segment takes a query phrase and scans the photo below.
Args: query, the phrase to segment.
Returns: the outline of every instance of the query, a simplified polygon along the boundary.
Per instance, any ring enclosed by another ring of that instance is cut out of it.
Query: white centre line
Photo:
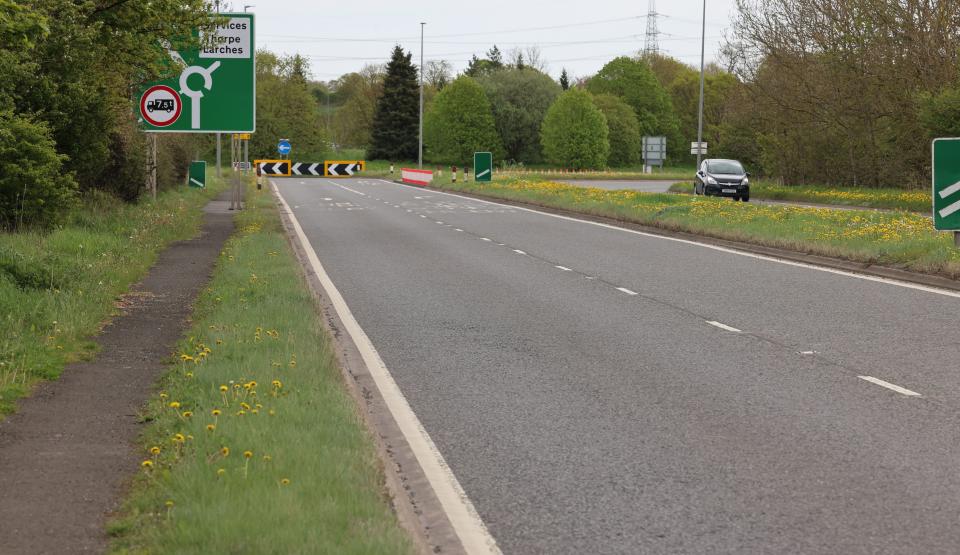
[[[620,287],[618,287],[617,290],[629,295],[633,296],[638,295],[638,293],[628,289]]]
[[[568,272],[573,270],[564,266],[563,266],[558,265],[554,267],[563,271],[567,271]]]
[[[859,378],[872,383],[891,390],[906,396],[912,396],[917,397],[922,396],[921,394],[916,392],[891,383],[871,376],[861,376]]]
[[[742,333],[742,330],[732,327],[716,321],[707,321],[707,323],[718,328],[728,331],[736,333]]]
[[[514,249],[514,252],[521,255],[526,255],[527,253],[523,251],[518,249]]]
[[[491,239],[487,238],[483,237],[485,238],[481,238],[481,240],[487,242],[491,242]]]

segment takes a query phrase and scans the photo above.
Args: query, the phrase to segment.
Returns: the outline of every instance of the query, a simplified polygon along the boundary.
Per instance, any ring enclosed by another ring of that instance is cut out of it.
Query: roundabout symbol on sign
[[[140,113],[144,120],[151,125],[158,127],[166,127],[177,121],[182,111],[182,101],[180,95],[170,87],[162,85],[158,85],[148,89],[141,98],[140,105]]]

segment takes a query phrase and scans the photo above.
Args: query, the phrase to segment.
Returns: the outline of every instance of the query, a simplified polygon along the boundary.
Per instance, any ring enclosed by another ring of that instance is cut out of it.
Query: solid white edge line
[[[726,331],[737,333],[742,333],[742,330],[738,329],[716,321],[707,321],[707,323],[718,328],[722,329]]]
[[[906,396],[918,397],[922,396],[921,394],[916,392],[871,376],[862,376],[857,376],[861,379],[891,390]]]
[[[943,289],[887,278],[857,273],[778,258],[680,238],[644,232],[557,214],[553,214],[528,208],[494,202],[436,190],[432,192],[462,199],[533,213],[540,215],[619,231],[641,236],[675,242],[749,258],[771,262],[869,281],[917,290],[949,297],[960,298],[960,292]],[[401,185],[385,180],[379,180],[385,183],[397,186]]]
[[[561,270],[569,272],[573,270],[564,266],[563,266],[558,265],[554,267]]]
[[[617,287],[617,290],[629,295],[633,296],[638,295],[638,293],[628,289],[621,287]]]
[[[517,249],[513,249],[514,252],[521,255],[526,255],[527,253],[521,250]]]
[[[495,540],[489,532],[472,503],[406,399],[370,340],[353,315],[344,299],[325,270],[305,233],[275,183],[271,179],[271,185],[281,204],[288,214],[299,242],[306,252],[310,264],[349,334],[354,341],[389,410],[414,453],[444,510],[467,553],[500,553]]]

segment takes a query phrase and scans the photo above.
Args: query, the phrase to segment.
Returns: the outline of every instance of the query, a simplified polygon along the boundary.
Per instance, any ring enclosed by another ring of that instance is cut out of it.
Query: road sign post
[[[201,45],[199,49],[179,52],[169,49],[169,56],[180,72],[172,78],[149,84],[141,90],[139,101],[140,126],[148,132],[207,133],[247,133],[255,131],[255,49],[254,16],[249,13],[217,14],[217,23],[211,34],[202,36],[195,31]]]
[[[474,162],[475,182],[488,182],[492,181],[493,162],[492,153],[490,152],[475,152],[474,157]]]
[[[955,245],[960,246],[960,189],[960,138],[941,138],[933,141],[932,148],[932,188],[934,225],[937,230],[954,232]]]
[[[190,187],[205,188],[206,161],[192,161],[189,167],[188,182]]]
[[[277,150],[280,155],[285,157],[289,155],[292,149],[292,145],[288,139],[281,139],[278,143]]]
[[[708,142],[691,142],[691,155],[703,156],[707,155]]]

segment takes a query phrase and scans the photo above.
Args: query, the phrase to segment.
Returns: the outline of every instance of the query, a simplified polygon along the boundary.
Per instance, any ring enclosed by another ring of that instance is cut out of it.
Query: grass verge
[[[495,198],[519,201],[642,224],[669,230],[690,232],[702,235],[866,263],[890,266],[957,279],[960,275],[960,250],[954,248],[951,234],[935,232],[930,218],[910,212],[841,211],[826,208],[758,205],[711,197],[645,193],[634,191],[614,191],[538,181],[513,181],[513,182],[433,184],[442,189],[472,193]]]
[[[871,189],[867,188],[815,186],[811,185],[799,186],[786,186],[764,181],[751,182],[751,197],[756,199],[804,202],[816,204],[835,205],[923,212],[930,212],[932,204],[930,190],[910,190],[890,188]],[[670,192],[692,194],[693,190],[692,182],[676,183],[670,188]]]
[[[664,180],[690,180],[695,171],[693,168],[655,168],[653,173],[644,173],[642,168],[623,168],[604,170],[591,170],[577,171],[552,168],[545,165],[535,165],[531,166],[512,166],[505,168],[498,166],[493,170],[497,180],[505,179],[509,180],[520,179],[535,180],[631,180],[635,181]],[[391,163],[394,167],[394,175],[398,177],[402,168],[416,168],[417,162],[391,162],[379,160],[366,161],[366,169],[360,177],[390,177],[389,170]],[[424,169],[434,170],[434,179],[442,178],[446,181],[450,181],[450,164],[424,163]],[[459,178],[462,179],[464,166],[458,165]],[[442,176],[437,173],[438,169],[442,170]],[[362,155],[362,151],[351,152]],[[363,159],[361,155],[358,159]]]
[[[136,204],[127,204],[105,195],[87,195],[61,226],[51,231],[26,231],[0,234],[0,418],[14,411],[17,399],[27,394],[38,381],[56,379],[67,363],[91,357],[96,347],[90,339],[115,311],[115,301],[146,273],[164,247],[175,241],[191,238],[198,233],[204,204],[224,187],[221,181],[208,177],[209,188],[202,190],[182,188],[161,193],[156,201],[146,198]]]
[[[143,437],[144,465],[121,517],[110,525],[114,553],[409,553],[414,549],[389,507],[379,460],[336,366],[327,335],[320,327],[313,300],[306,288],[269,193],[248,192],[247,208],[237,216],[238,230],[224,249],[212,281],[199,298],[189,336],[180,343],[180,354],[145,410],[149,425]]]

